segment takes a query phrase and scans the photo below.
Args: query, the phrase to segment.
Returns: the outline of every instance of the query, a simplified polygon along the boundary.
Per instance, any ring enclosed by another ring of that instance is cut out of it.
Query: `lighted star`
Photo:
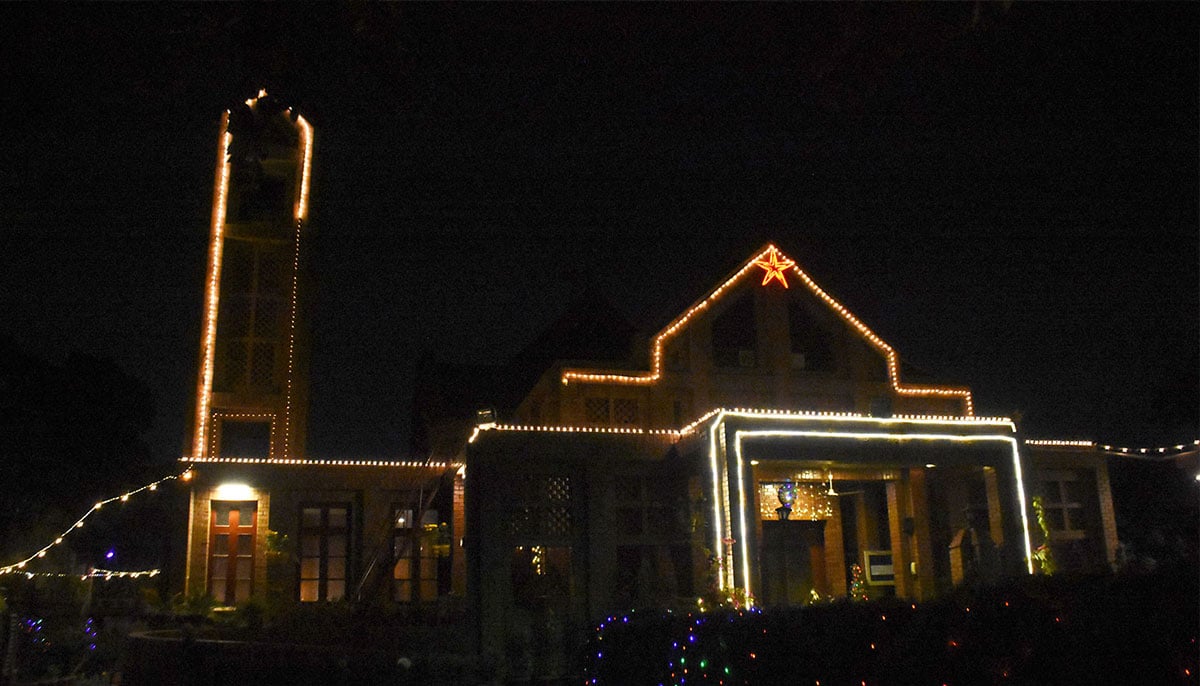
[[[785,289],[789,287],[785,277],[785,271],[795,265],[795,262],[785,257],[781,259],[777,250],[772,249],[769,255],[769,261],[757,260],[755,265],[766,270],[761,285],[765,286],[773,280],[777,279]]]

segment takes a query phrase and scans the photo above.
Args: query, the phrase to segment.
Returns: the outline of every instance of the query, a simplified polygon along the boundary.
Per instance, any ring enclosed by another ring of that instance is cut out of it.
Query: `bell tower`
[[[261,90],[257,96],[223,114],[218,144],[194,419],[189,458],[196,460],[233,459],[299,459],[304,456],[308,397],[307,350],[302,304],[301,253],[307,227],[314,130],[306,120]]]

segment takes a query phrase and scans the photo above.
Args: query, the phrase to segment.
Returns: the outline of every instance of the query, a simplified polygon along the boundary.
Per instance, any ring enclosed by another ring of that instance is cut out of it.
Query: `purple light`
[[[105,557],[107,559],[112,559],[115,555],[115,550],[110,549],[106,554]]]

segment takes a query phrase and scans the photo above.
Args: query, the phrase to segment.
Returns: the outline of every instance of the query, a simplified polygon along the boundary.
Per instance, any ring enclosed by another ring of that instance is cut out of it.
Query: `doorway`
[[[826,597],[829,593],[825,569],[824,521],[768,521],[762,522],[762,586],[760,603],[766,606],[777,605],[796,605],[812,602],[814,589],[821,597]]]

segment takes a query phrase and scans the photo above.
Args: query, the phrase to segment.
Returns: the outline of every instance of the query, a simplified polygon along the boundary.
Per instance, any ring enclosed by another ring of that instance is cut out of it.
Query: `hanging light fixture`
[[[781,521],[785,521],[789,518],[792,511],[792,505],[795,499],[796,491],[794,484],[789,477],[783,483],[776,486],[776,492],[780,505],[775,511]]]

